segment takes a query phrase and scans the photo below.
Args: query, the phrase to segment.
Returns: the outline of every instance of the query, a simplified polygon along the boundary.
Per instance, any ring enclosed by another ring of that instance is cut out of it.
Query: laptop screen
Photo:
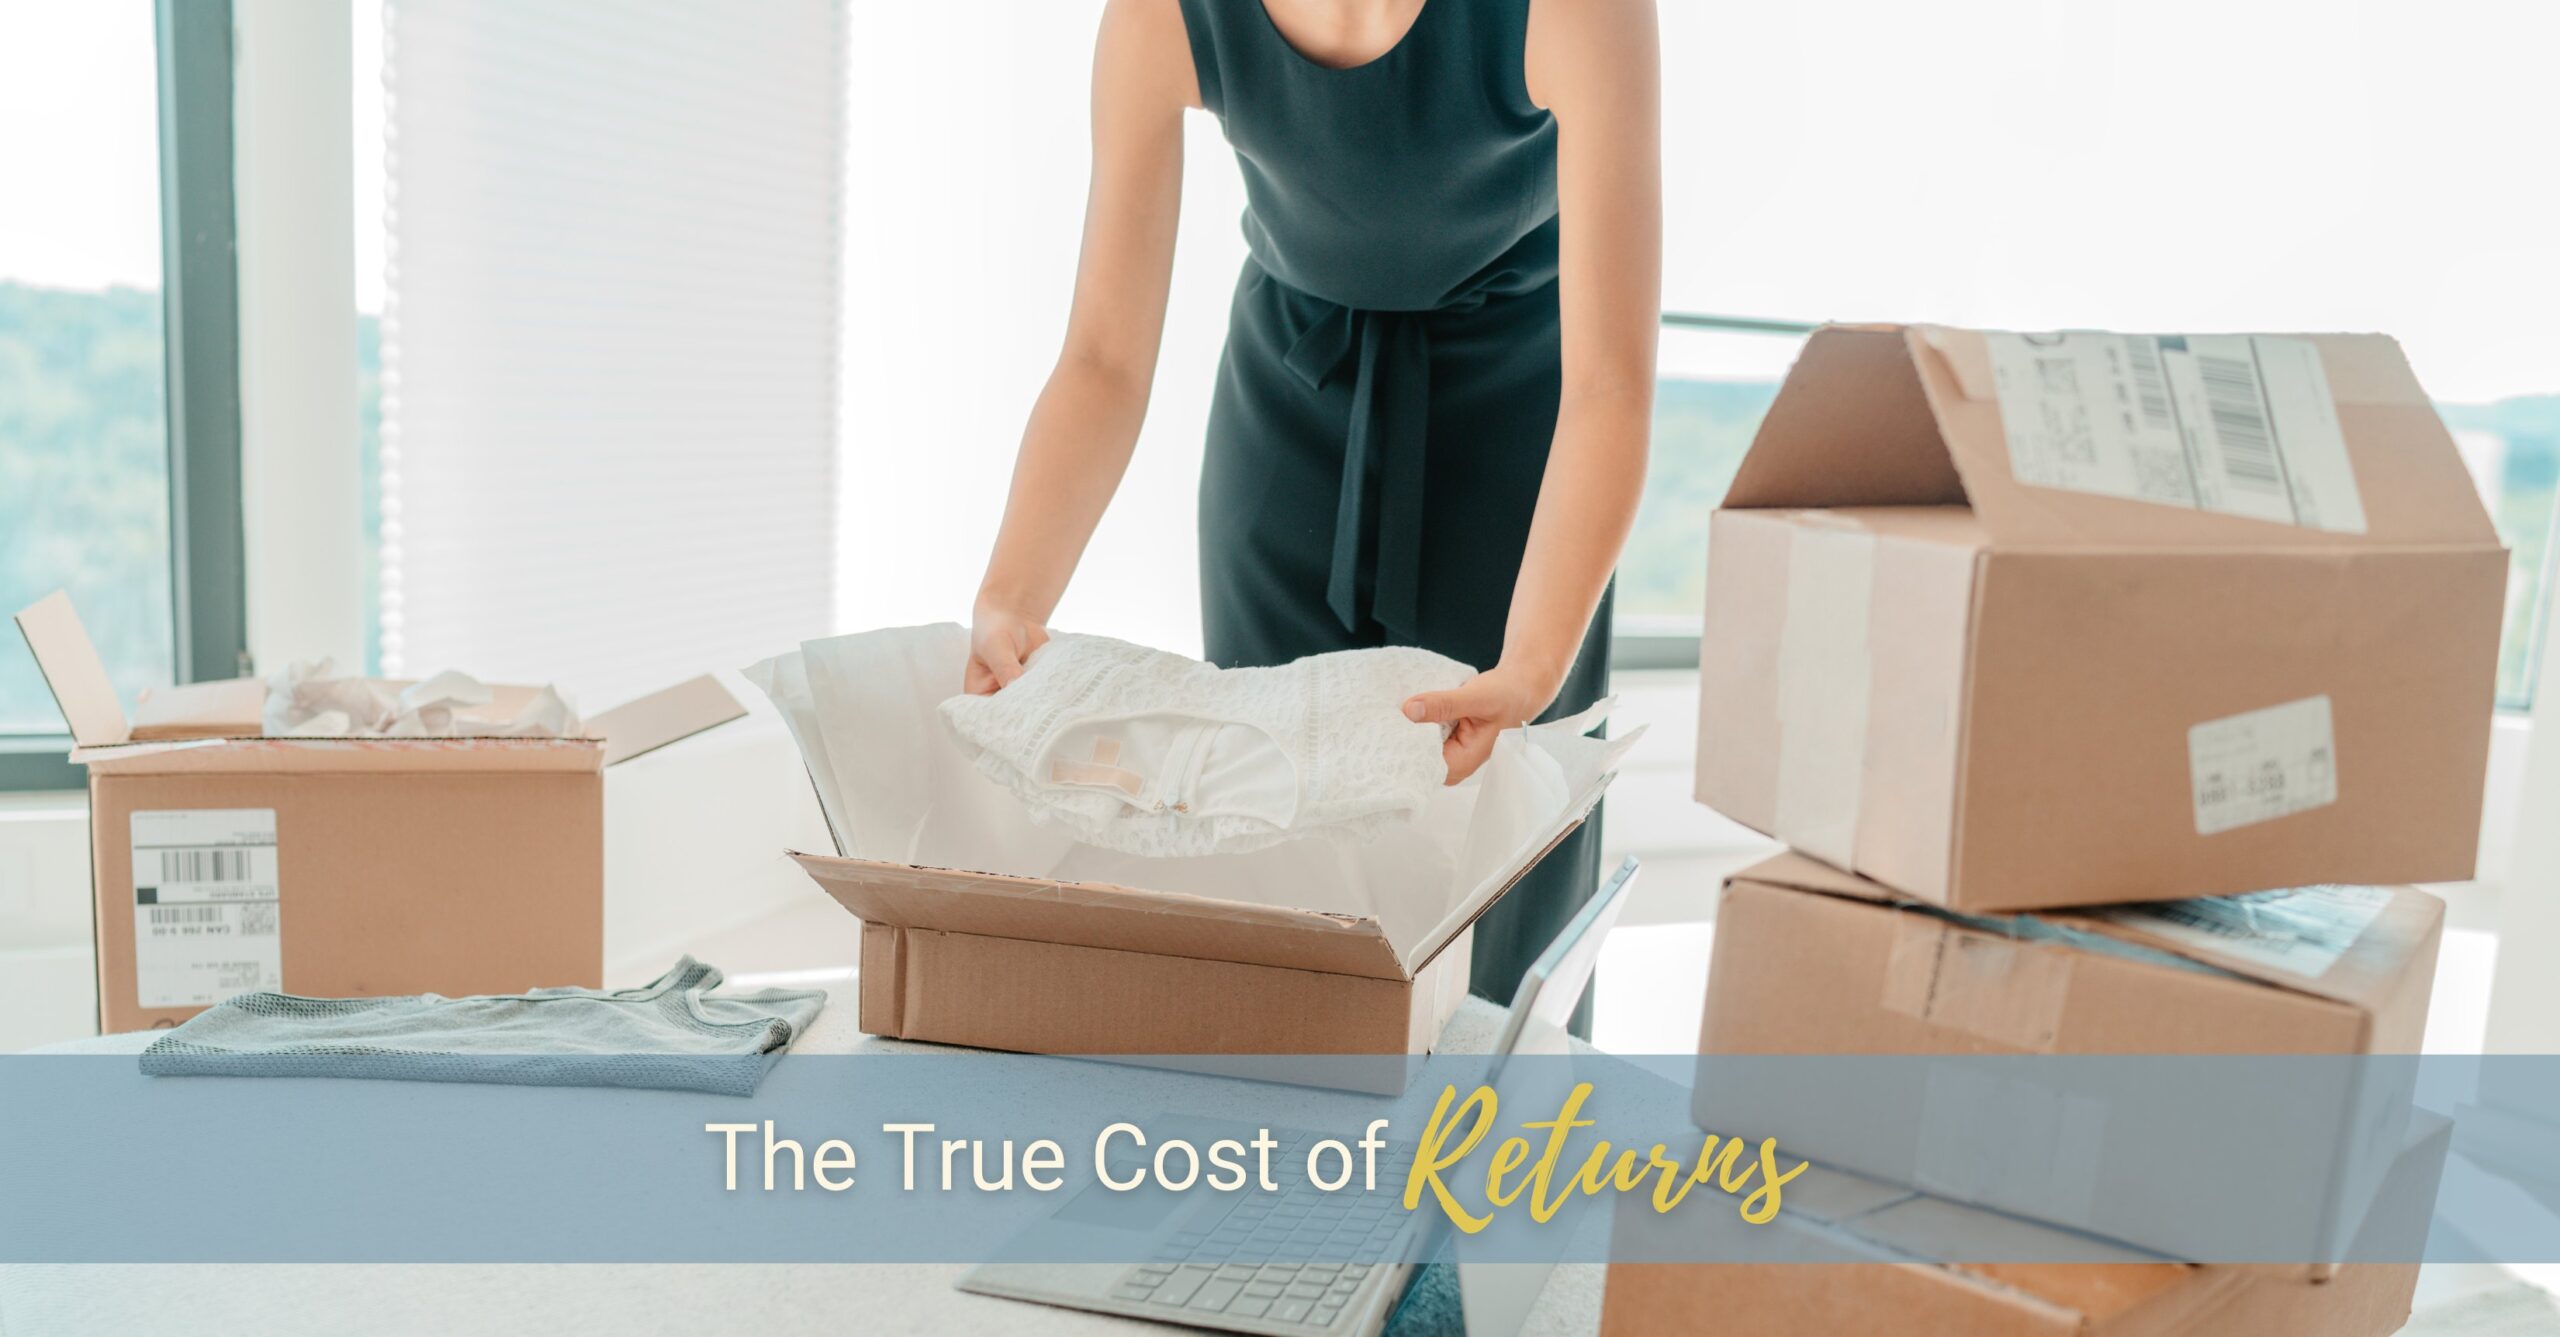
[[[1630,855],[1525,972],[1494,1054],[1494,1068],[1497,1074],[1503,1059],[1515,1054],[1562,1054],[1568,1052],[1570,1019],[1594,973],[1600,948],[1619,915],[1639,862]]]

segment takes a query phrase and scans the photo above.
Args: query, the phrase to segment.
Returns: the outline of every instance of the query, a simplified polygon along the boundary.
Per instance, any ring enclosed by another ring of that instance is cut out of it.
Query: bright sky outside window
[[[67,585],[122,693],[170,681],[173,668],[162,327],[157,78],[153,7],[148,0],[95,0],[80,5],[0,5],[0,127],[0,176],[10,203],[0,209],[0,611],[12,611]],[[22,643],[0,636],[0,734],[59,732],[61,720]]]

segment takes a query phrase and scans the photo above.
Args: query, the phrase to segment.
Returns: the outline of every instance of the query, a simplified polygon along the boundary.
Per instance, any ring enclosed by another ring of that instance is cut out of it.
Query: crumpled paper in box
[[[1496,890],[1500,871],[1529,857],[1574,814],[1575,797],[1595,795],[1642,729],[1611,739],[1585,737],[1608,713],[1607,701],[1574,719],[1503,731],[1487,764],[1465,783],[1440,789],[1417,818],[1358,843],[1315,832],[1252,852],[1172,858],[1125,854],[1078,842],[1068,832],[1037,822],[1018,797],[980,772],[939,718],[938,707],[963,679],[969,632],[954,623],[827,637],[746,669],[747,678],[774,701],[801,750],[840,853],[856,858],[1031,878],[1118,885],[1374,919],[1407,965],[1461,927]]]
[[[467,674],[447,669],[397,691],[379,679],[339,675],[332,660],[295,661],[268,679],[261,731],[269,737],[444,737],[463,736],[570,737],[582,728],[580,718],[557,688],[546,685],[514,717],[497,721],[473,713],[491,702],[491,688]]]

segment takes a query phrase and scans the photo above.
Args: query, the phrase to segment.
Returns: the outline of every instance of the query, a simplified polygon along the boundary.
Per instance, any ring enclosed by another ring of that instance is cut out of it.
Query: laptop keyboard
[[[1333,1326],[1376,1270],[1403,1261],[1396,1243],[1411,1217],[1387,1195],[1404,1180],[1411,1152],[1390,1146],[1379,1153],[1378,1192],[1320,1190],[1304,1179],[1304,1137],[1281,1136],[1281,1147],[1272,1157],[1274,1177],[1283,1181],[1280,1192],[1241,1195],[1226,1215],[1211,1225],[1190,1227],[1169,1236],[1154,1258],[1122,1275],[1110,1294],[1147,1312],[1160,1307],[1166,1319],[1216,1326],[1215,1315],[1323,1329]]]

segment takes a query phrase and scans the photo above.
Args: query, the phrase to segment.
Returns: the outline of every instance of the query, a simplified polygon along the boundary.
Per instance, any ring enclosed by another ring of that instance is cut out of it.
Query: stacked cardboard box
[[[2361,1224],[2409,1126],[2409,1065],[2343,1062],[2353,1056],[2417,1052],[2442,928],[2442,902],[2410,887],[2319,887],[2251,896],[2134,904],[1993,919],[1921,907],[1865,880],[1790,853],[1729,879],[1720,907],[1700,1051],[1707,1055],[1932,1055],[1947,1061],[1858,1068],[1851,1099],[1809,1098],[1804,1088],[1717,1077],[1715,1058],[1702,1059],[1693,1112],[1705,1128],[1760,1130],[1820,1162],[2179,1257],[2336,1257]],[[2221,1064],[2023,1065],[2001,1060],[2012,1055],[2326,1055],[2342,1062],[2239,1068]],[[2220,1129],[2210,1155],[2153,1155],[2203,1109],[2246,1104],[2255,1116]],[[2284,1189],[2251,1213],[2200,1211],[2232,1183],[2235,1164]]]
[[[1701,1054],[1923,1054],[1909,1097],[1854,1107],[1701,1078],[1695,1112],[1706,1127],[1760,1129],[1801,1155],[1968,1205],[2069,1227],[2174,1258],[2198,1244],[2198,1213],[2166,1209],[2161,1166],[2109,1160],[2103,1118],[2125,1093],[2020,1086],[1982,1075],[1974,1056],[2053,1054],[2391,1054],[2418,1049],[2441,927],[2441,905],[2403,883],[2472,874],[2507,560],[2451,439],[2392,340],[2378,336],[2025,336],[1930,327],[1829,327],[1811,336],[1714,518],[1702,657],[1698,798],[1797,850],[1731,879],[1719,914]],[[2389,1332],[2406,1312],[2413,1267],[2252,1269],[2252,1287],[2221,1287],[2217,1268],[2132,1274],[2052,1266],[1628,1269],[1611,1277],[1613,1316],[1750,1312],[1810,1333],[1862,1312],[1943,1313],[1931,1331]],[[2328,1257],[2357,1235],[2412,1130],[2405,1098],[2342,1089],[2335,1128],[2249,1130],[2335,1152],[2283,1256]]]

